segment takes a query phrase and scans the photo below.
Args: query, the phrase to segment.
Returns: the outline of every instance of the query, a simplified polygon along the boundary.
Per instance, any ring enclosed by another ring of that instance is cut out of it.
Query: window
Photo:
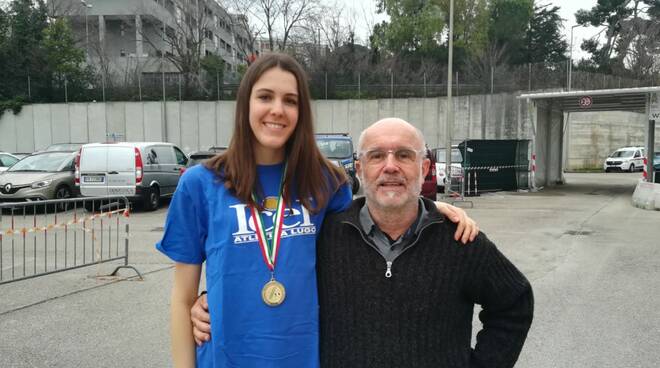
[[[0,166],[7,167],[11,166],[12,165],[18,161],[18,160],[10,156],[6,155],[0,155]]]
[[[151,151],[156,154],[157,163],[162,164],[176,164],[176,159],[174,153],[171,146],[154,146]]]
[[[174,151],[176,158],[177,164],[182,165],[186,165],[188,161],[188,160],[184,153],[181,151],[176,147],[174,147]]]
[[[120,49],[120,55],[121,57],[125,57],[126,55],[126,50],[124,49]]]

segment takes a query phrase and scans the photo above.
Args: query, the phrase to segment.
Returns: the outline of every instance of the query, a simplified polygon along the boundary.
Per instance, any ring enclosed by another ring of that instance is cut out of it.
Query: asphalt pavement
[[[566,174],[567,185],[527,193],[501,192],[468,198],[475,207],[467,209],[469,215],[477,220],[481,228],[526,275],[533,285],[536,305],[534,322],[517,366],[534,368],[575,367],[619,368],[624,367],[650,368],[660,366],[660,295],[660,211],[639,210],[631,205],[631,196],[640,173],[597,173],[593,174]],[[136,212],[130,218],[131,227],[129,260],[145,277],[138,281],[130,270],[122,270],[119,277],[107,277],[117,264],[102,264],[7,284],[0,286],[0,367],[171,367],[168,330],[169,295],[172,282],[173,264],[153,248],[160,236],[166,211],[165,207],[153,213]],[[475,314],[474,332],[481,327]]]

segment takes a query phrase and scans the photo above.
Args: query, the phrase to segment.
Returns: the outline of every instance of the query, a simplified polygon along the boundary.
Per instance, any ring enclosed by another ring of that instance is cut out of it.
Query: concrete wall
[[[32,152],[57,142],[90,142],[107,140],[110,135],[114,134],[124,140],[137,141],[149,140],[154,141],[166,140],[175,143],[188,152],[214,145],[228,145],[233,129],[234,101],[186,101],[177,102],[138,102],[80,103],[26,105],[18,116],[7,111],[0,119],[0,150],[15,152],[19,151]],[[380,118],[394,116],[406,119],[422,130],[430,147],[443,146],[445,141],[446,113],[446,99],[428,98],[381,100],[320,100],[313,103],[317,132],[348,132],[355,140],[364,128]],[[453,128],[453,141],[457,143],[467,138],[531,138],[531,131],[523,104],[511,95],[495,95],[491,96],[465,96],[453,98],[456,122]]]
[[[602,113],[584,112],[567,114],[564,118],[568,120],[566,136],[567,140],[568,156],[566,154],[565,167],[570,170],[574,170],[594,168],[601,168],[605,157],[620,147],[629,146],[646,146],[646,140],[647,120],[644,114],[614,111],[615,112]],[[656,141],[656,151],[660,151],[660,126],[656,125],[655,133]]]
[[[50,104],[26,105],[18,116],[6,111],[0,119],[0,151],[19,152],[31,152],[58,142],[91,142],[108,140],[108,135],[113,133],[123,140],[138,141],[169,141],[179,145],[186,153],[214,145],[228,145],[233,129],[234,101],[187,101],[178,102],[131,102]],[[550,143],[561,138],[561,125],[546,126],[549,120],[562,120],[561,116],[550,119],[551,115],[559,113],[548,106],[535,107],[516,99],[514,95],[487,95],[463,96],[454,98],[455,123],[453,129],[453,142],[458,143],[466,138],[479,139],[533,139],[536,129],[543,138],[537,144],[537,159],[545,158]],[[401,117],[416,125],[423,132],[430,147],[445,146],[446,98],[416,98],[390,100],[320,100],[313,103],[317,132],[347,132],[356,140],[363,129],[380,118],[391,116]],[[564,159],[566,169],[575,169],[598,166],[608,153],[621,146],[637,144],[644,145],[645,119],[643,114],[616,112],[602,113],[574,113],[570,115],[566,133],[567,137]],[[538,162],[537,176],[547,176],[553,180],[561,180],[557,173],[547,173],[543,162]],[[561,152],[552,151],[547,158],[556,161],[561,159]],[[534,121],[537,107],[543,111],[539,122]],[[655,136],[660,137],[660,126]]]

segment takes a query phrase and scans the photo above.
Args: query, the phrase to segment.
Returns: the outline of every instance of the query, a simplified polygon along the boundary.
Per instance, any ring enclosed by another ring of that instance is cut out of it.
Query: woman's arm
[[[171,300],[171,344],[174,367],[181,368],[194,368],[196,354],[190,317],[190,310],[197,297],[198,290],[201,272],[201,265],[197,264],[186,264],[177,262],[175,266],[174,283]]]
[[[449,218],[453,222],[458,224],[454,237],[455,240],[459,240],[465,244],[469,241],[473,241],[479,233],[479,228],[474,220],[470,218],[464,210],[444,202],[436,201],[435,203],[438,211]]]

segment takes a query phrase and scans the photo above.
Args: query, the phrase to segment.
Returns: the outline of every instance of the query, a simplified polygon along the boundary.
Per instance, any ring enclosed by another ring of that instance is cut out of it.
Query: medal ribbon
[[[259,243],[265,263],[271,271],[274,271],[275,265],[280,243],[282,232],[285,207],[283,184],[287,166],[285,163],[284,171],[281,179],[276,210],[274,218],[270,241],[267,236],[262,216],[255,206],[250,206],[252,218],[254,222]],[[257,202],[256,196],[253,191],[252,198],[255,203]]]

